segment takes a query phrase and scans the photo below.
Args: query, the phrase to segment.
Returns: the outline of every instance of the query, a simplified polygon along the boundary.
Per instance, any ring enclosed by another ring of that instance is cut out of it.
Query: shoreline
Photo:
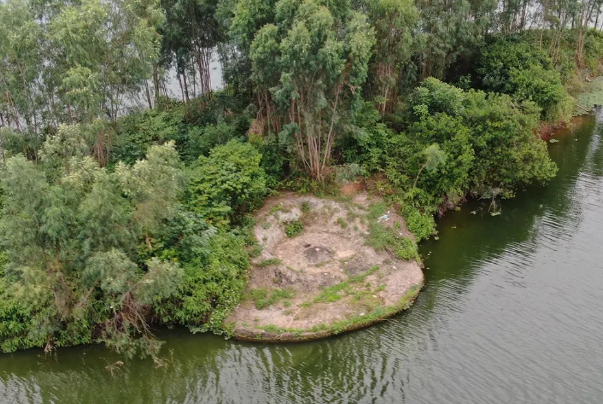
[[[254,330],[244,327],[234,329],[233,338],[241,341],[275,343],[296,342],[303,342],[314,341],[347,333],[367,328],[385,321],[411,308],[414,304],[424,286],[424,282],[411,287],[403,297],[396,305],[381,307],[378,313],[370,313],[364,316],[352,319],[347,325],[341,326],[337,323],[330,324],[322,329],[315,331],[309,330],[281,329],[272,331]]]

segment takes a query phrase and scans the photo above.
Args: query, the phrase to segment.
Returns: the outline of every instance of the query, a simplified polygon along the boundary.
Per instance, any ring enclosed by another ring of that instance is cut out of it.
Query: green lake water
[[[545,187],[530,188],[501,204],[502,214],[494,217],[487,213],[488,203],[471,202],[439,221],[440,238],[420,247],[426,263],[426,286],[412,309],[380,325],[322,341],[288,345],[242,343],[208,335],[193,335],[184,331],[162,331],[157,335],[164,340],[164,365],[156,369],[150,360],[133,360],[119,367],[120,358],[100,346],[60,349],[56,355],[46,357],[39,349],[0,356],[0,403],[416,403],[434,404],[603,403],[603,135],[594,117],[580,119],[580,124],[557,135],[560,142],[550,145],[552,157],[561,166],[557,178]]]

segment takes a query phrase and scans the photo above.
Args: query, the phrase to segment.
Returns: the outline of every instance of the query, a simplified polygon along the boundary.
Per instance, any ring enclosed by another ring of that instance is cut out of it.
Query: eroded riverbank
[[[362,328],[383,320],[409,307],[418,295],[425,281],[414,240],[402,217],[386,210],[386,204],[362,191],[349,201],[337,201],[305,195],[285,194],[270,199],[255,215],[256,224],[253,230],[257,245],[248,284],[241,302],[225,323],[232,325],[236,339],[274,342],[314,340]],[[391,239],[397,246],[386,245],[386,237]]]

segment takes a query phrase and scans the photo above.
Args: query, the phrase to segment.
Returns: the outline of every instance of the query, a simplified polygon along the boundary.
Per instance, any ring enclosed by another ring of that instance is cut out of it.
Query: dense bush
[[[209,157],[201,156],[198,162],[191,170],[186,196],[187,205],[195,211],[203,215],[210,221],[218,225],[222,225],[234,220],[242,214],[260,206],[267,191],[265,173],[260,164],[262,157],[251,144],[231,141],[225,145],[217,147],[211,151]]]
[[[541,119],[548,121],[560,121],[569,119],[573,111],[573,101],[564,88],[561,81],[561,76],[553,67],[549,56],[535,47],[533,43],[529,43],[525,41],[509,39],[501,39],[489,45],[480,55],[478,71],[481,77],[483,87],[488,91],[497,92],[511,95],[521,100],[530,100],[536,103],[541,109]]]
[[[199,99],[186,105],[176,102],[172,102],[157,109],[132,113],[117,120],[115,127],[115,133],[111,149],[111,161],[115,163],[119,161],[132,164],[137,160],[142,159],[150,145],[173,141],[182,161],[186,163],[193,163],[200,155],[207,155],[213,147],[224,144],[233,139],[244,139],[250,124],[250,116],[241,108],[241,101],[223,92],[218,92],[209,100]]]
[[[529,101],[519,104],[507,95],[490,94],[473,90],[466,92],[434,79],[427,79],[409,100],[408,111],[409,126],[407,132],[399,134],[392,140],[388,154],[387,175],[395,186],[405,191],[406,200],[420,207],[432,209],[446,199],[457,201],[469,191],[479,195],[489,194],[496,190],[496,194],[511,195],[516,188],[535,182],[548,180],[555,175],[556,168],[549,158],[545,143],[539,140],[534,133],[534,128],[538,121],[538,109]],[[426,153],[434,145],[438,145],[437,152]],[[429,160],[438,160],[438,153],[444,153],[435,164]]]
[[[130,166],[119,162],[111,172],[102,167],[91,157],[78,127],[61,127],[58,133],[47,140],[39,152],[41,162],[36,164],[19,155],[8,159],[3,169],[2,188],[10,190],[3,197],[3,209],[0,221],[0,243],[3,251],[0,272],[0,350],[7,352],[35,346],[53,347],[95,342],[101,342],[125,354],[156,354],[160,344],[150,334],[149,321],[155,316],[163,322],[175,322],[195,328],[222,331],[222,321],[238,300],[245,283],[243,274],[248,265],[242,238],[223,232],[218,232],[197,213],[186,210],[179,202],[184,188],[183,173],[173,144],[150,146],[145,158]],[[249,154],[252,146],[233,143],[223,147],[226,151],[240,147],[238,157]],[[220,158],[220,149],[213,156]]]
[[[354,121],[344,126],[345,130],[336,145],[336,154],[340,154],[343,162],[348,163],[358,163],[370,171],[378,171],[384,168],[389,143],[394,133],[386,124],[382,122],[378,111],[375,107],[373,103],[365,102],[359,104],[358,112],[354,115]]]

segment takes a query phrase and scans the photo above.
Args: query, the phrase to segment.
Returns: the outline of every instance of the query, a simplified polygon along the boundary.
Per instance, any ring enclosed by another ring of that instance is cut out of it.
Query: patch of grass
[[[284,299],[292,299],[295,295],[294,291],[290,289],[277,289],[269,290],[262,288],[257,289],[253,289],[249,291],[248,297],[255,302],[255,307],[259,310],[279,302]]]
[[[270,228],[271,227],[271,223],[268,222],[264,222],[266,223],[263,223],[261,227],[262,227],[262,229],[266,230]]]
[[[409,308],[421,289],[421,285],[415,285],[409,289],[396,305],[388,307],[383,307],[379,306],[374,308],[363,316],[359,315],[353,317],[349,319],[338,321],[329,325],[329,330],[335,335],[346,331],[363,327],[384,319],[389,317],[402,310]]]
[[[348,280],[329,287],[324,290],[314,299],[313,303],[330,303],[335,302],[347,295],[347,290],[349,286]],[[344,292],[343,294],[339,292]]]
[[[261,253],[263,249],[263,247],[258,244],[255,244],[251,249],[249,252],[249,256],[252,258],[256,258],[256,257],[260,256]]]
[[[273,265],[278,265],[282,263],[282,262],[280,259],[276,258],[271,258],[273,259],[268,259],[256,264],[256,266],[261,267],[265,267]]]
[[[303,201],[301,204],[301,208],[302,212],[306,213],[310,211],[311,209],[311,204],[307,201]]]
[[[377,202],[379,203],[374,203],[369,206],[369,211],[368,218],[371,220],[375,221],[380,217],[386,214],[388,210],[387,205],[383,202]]]
[[[348,279],[348,282],[353,283],[357,283],[362,281],[369,276],[373,274],[379,270],[379,267],[376,265],[372,267],[367,271],[363,273],[353,276]]]
[[[296,236],[302,232],[304,228],[304,224],[300,221],[296,220],[291,222],[285,226],[285,232],[287,236],[291,238]]]
[[[270,209],[269,214],[269,215],[273,215],[273,214],[283,210],[283,206],[279,204],[277,204]]]
[[[258,327],[258,328],[271,333],[278,334],[283,332],[284,328],[282,328],[272,324],[268,324],[268,325]]]
[[[291,333],[295,334],[296,338],[300,338],[304,333],[311,332],[315,333],[319,332],[323,332],[327,335],[336,335],[348,331],[364,327],[383,320],[401,311],[409,308],[421,289],[422,285],[414,285],[408,291],[395,305],[387,307],[376,306],[371,308],[368,312],[363,315],[358,315],[329,324],[323,323],[316,325],[309,329],[284,328],[271,324],[263,326],[258,326],[257,328],[276,335],[286,333]]]
[[[362,274],[351,277],[347,280],[323,289],[321,293],[313,300],[313,303],[326,303],[335,302],[348,295],[353,294],[350,288],[351,285],[357,283],[361,282],[367,277],[372,274],[376,272],[379,268],[378,266],[373,266],[370,270]]]
[[[416,243],[411,239],[400,236],[394,229],[388,228],[379,223],[372,223],[370,227],[370,232],[366,243],[378,251],[385,250],[403,260],[410,260],[415,259],[420,263],[420,259]]]
[[[346,221],[342,218],[340,218],[342,217],[338,218],[336,222],[337,222],[342,229],[344,229],[348,226],[347,225]]]

